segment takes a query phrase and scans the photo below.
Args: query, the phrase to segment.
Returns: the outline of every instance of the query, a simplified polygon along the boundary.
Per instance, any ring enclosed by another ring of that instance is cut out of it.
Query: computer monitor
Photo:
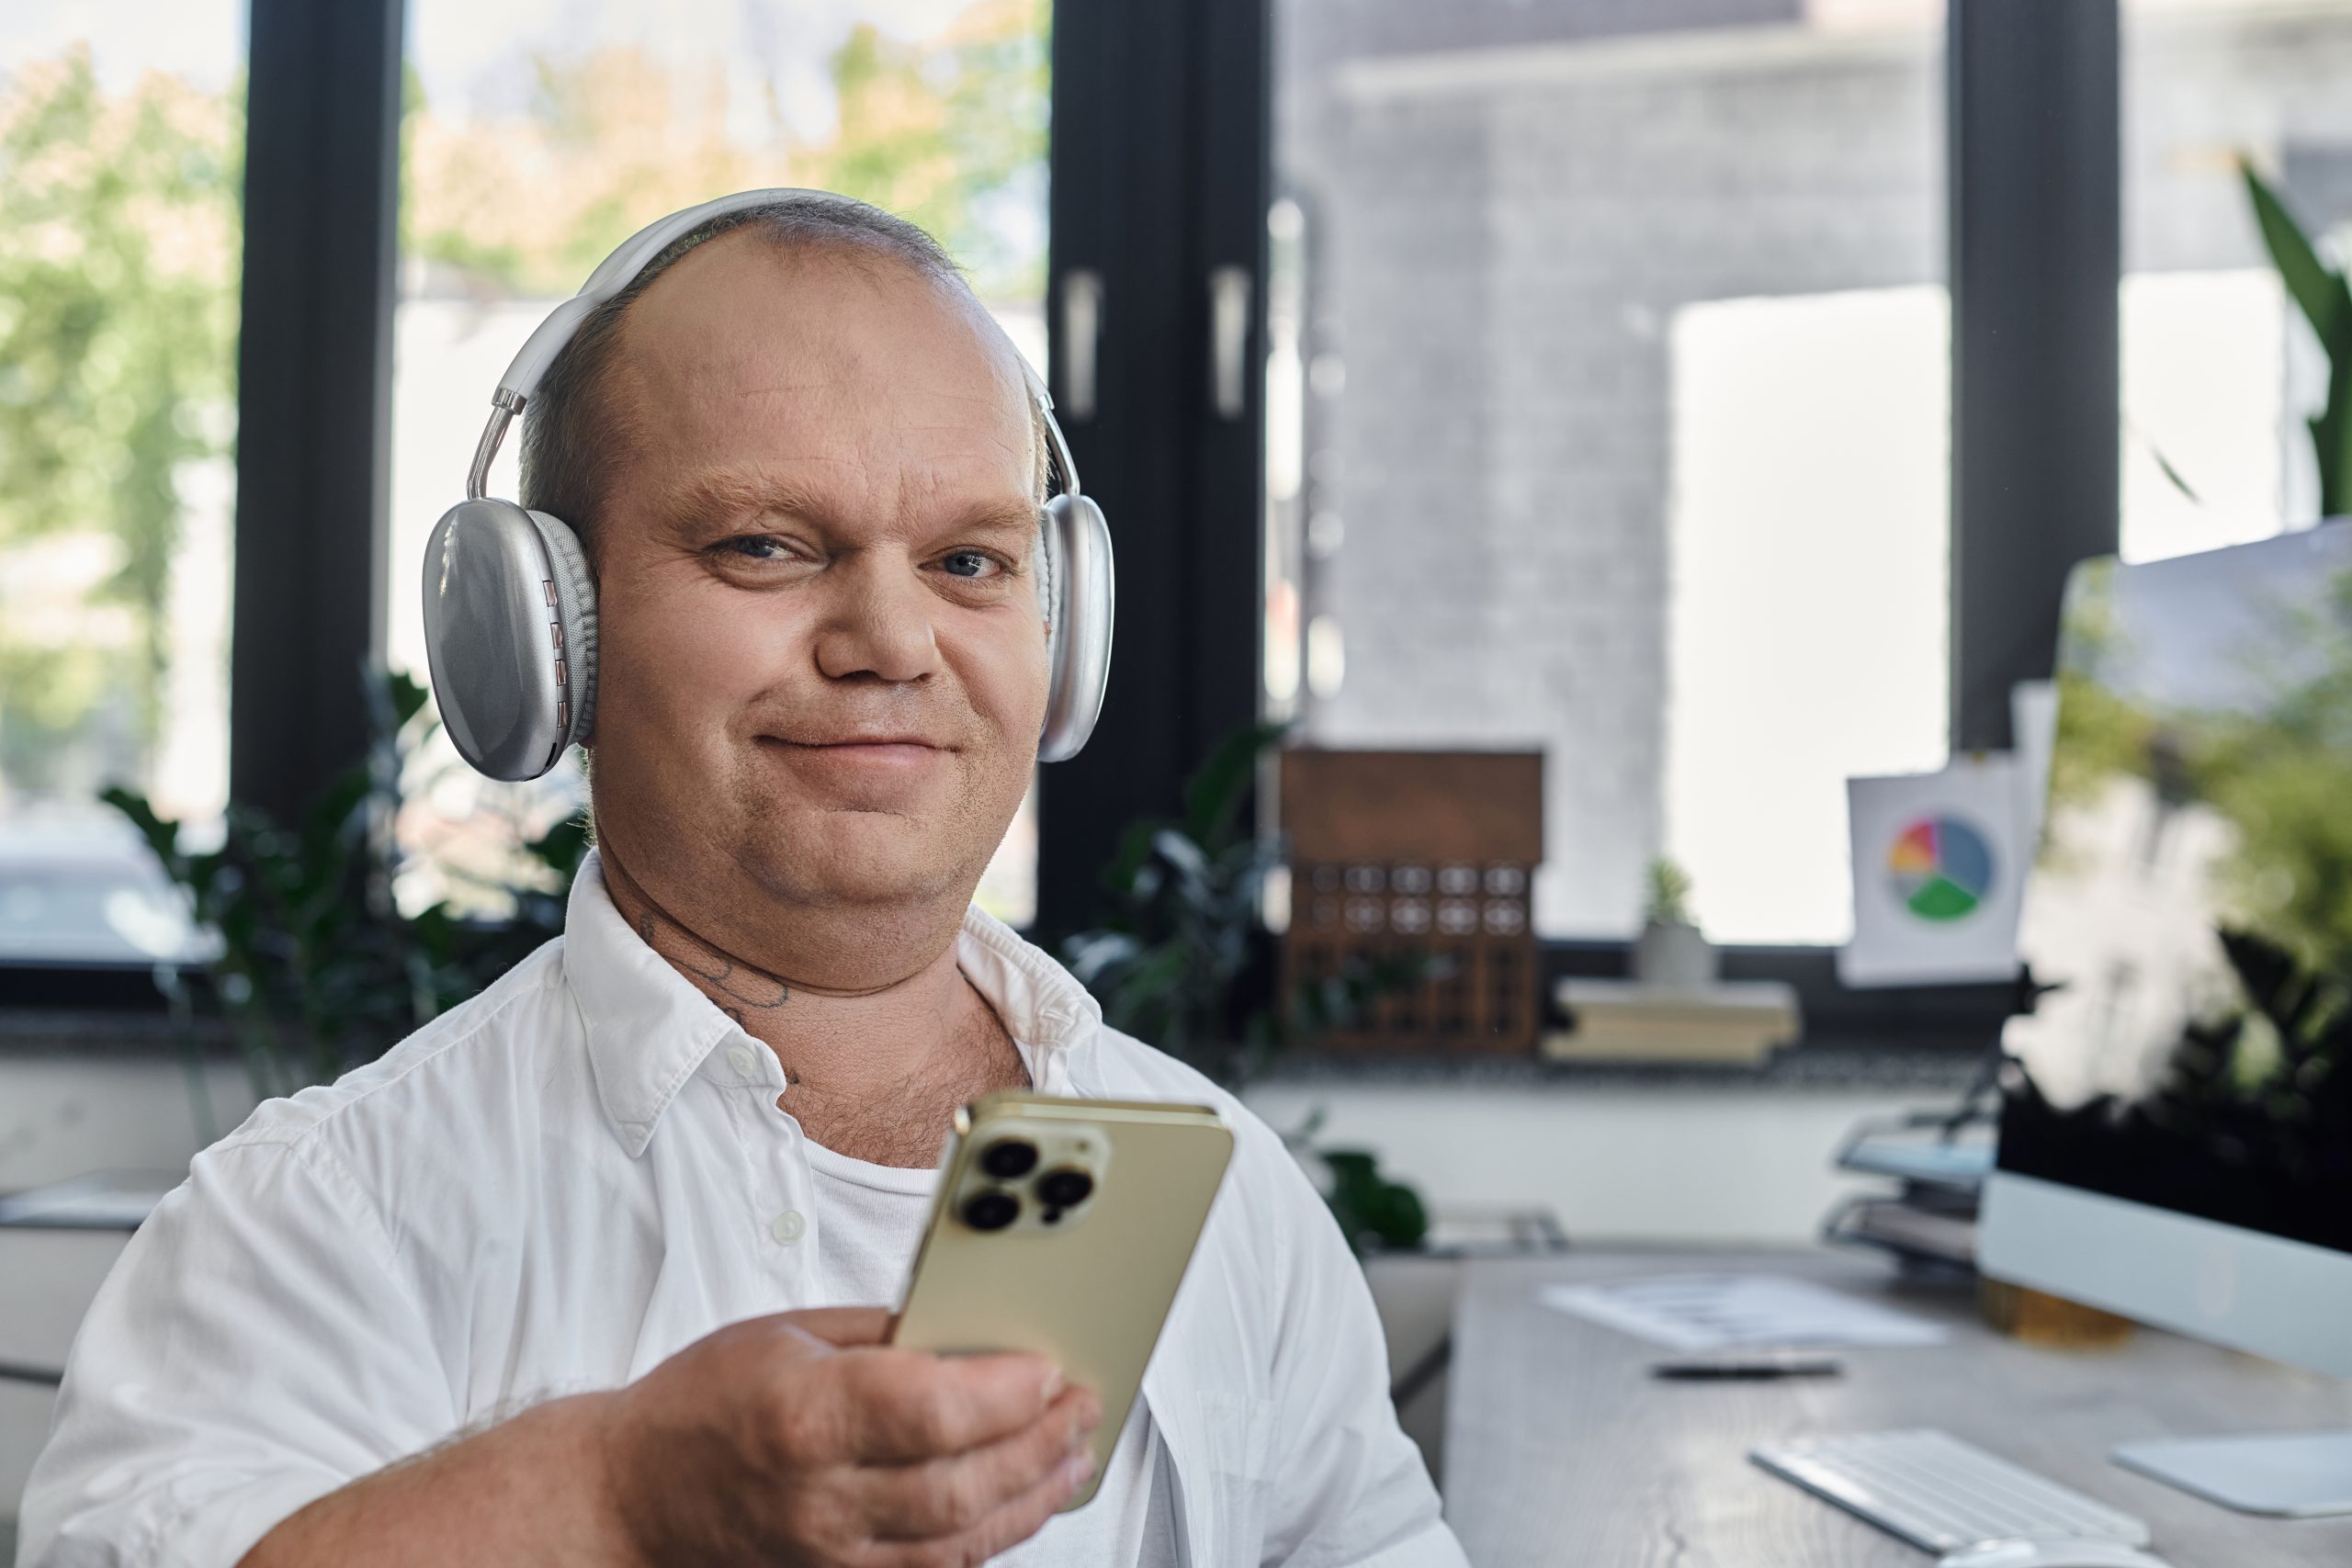
[[[2019,951],[2041,993],[2030,1013],[2010,1020],[1997,1166],[1983,1199],[1978,1262],[1985,1274],[2336,1376],[2352,1374],[2352,523],[2336,523],[2245,546],[2149,564],[2087,561],[2071,578],[2059,650],[2057,728],[2042,837],[2022,902]],[[2352,1432],[2130,1445],[2118,1461],[2232,1506],[2266,1513],[2352,1512]]]

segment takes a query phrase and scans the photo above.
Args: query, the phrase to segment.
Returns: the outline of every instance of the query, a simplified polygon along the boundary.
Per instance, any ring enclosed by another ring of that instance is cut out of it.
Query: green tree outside
[[[936,39],[906,41],[860,22],[826,61],[839,118],[831,135],[812,142],[792,137],[767,83],[766,137],[741,139],[715,60],[707,70],[671,69],[631,46],[534,58],[530,108],[516,118],[481,123],[448,118],[412,78],[403,141],[402,243],[405,254],[447,265],[514,298],[558,298],[572,292],[596,263],[633,231],[666,213],[729,190],[785,184],[833,189],[874,202],[924,226],[965,265],[983,298],[1035,298],[1043,289],[1043,255],[1007,236],[1006,206],[1041,197],[1047,134],[1049,0],[976,0]]]
[[[103,775],[132,775],[158,734],[168,649],[169,567],[181,535],[183,474],[188,465],[225,456],[232,439],[243,122],[243,85],[215,96],[156,73],[117,98],[101,92],[86,46],[21,73],[0,89],[0,559],[15,558],[13,576],[31,576],[34,546],[103,540],[107,558],[85,604],[12,604],[0,624],[0,782],[13,787],[54,787],[66,738],[87,731],[111,698],[123,708],[100,741]]]

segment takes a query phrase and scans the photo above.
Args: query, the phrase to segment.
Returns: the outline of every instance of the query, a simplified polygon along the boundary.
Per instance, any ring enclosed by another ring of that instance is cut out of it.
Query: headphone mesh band
[[[535,524],[554,564],[559,614],[564,629],[565,662],[571,677],[568,691],[571,719],[558,750],[570,744],[584,744],[593,739],[596,691],[598,630],[594,580],[577,537],[566,525],[545,513],[526,513]]]

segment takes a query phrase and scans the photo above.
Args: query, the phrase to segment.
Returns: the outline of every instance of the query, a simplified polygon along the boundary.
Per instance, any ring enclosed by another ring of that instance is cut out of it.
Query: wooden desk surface
[[[2115,1443],[2140,1438],[2352,1427],[2352,1385],[2143,1328],[2119,1350],[2064,1353],[2023,1346],[1984,1326],[1965,1292],[1899,1289],[1887,1265],[1869,1256],[1808,1252],[1604,1252],[1470,1266],[1457,1304],[1446,1432],[1446,1511],[1474,1568],[1925,1568],[1933,1559],[1748,1463],[1750,1447],[1783,1436],[1935,1426],[2150,1521],[2157,1552],[2177,1568],[2346,1568],[2352,1563],[2352,1517],[2287,1522],[2237,1515],[2111,1464],[2106,1454]],[[1646,1369],[1663,1349],[1540,1303],[1539,1285],[1694,1270],[1767,1271],[1803,1276],[1880,1299],[1948,1325],[1952,1340],[1934,1348],[1843,1351],[1842,1376],[1743,1383],[1659,1382]]]

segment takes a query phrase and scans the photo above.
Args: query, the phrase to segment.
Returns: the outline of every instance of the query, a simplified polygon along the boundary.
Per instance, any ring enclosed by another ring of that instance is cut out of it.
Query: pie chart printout
[[[1915,819],[1898,834],[1887,853],[1887,869],[1898,899],[1919,919],[1940,923],[1962,919],[1975,911],[1991,891],[1995,878],[1994,854],[1984,835],[1965,822],[1947,815]]]

